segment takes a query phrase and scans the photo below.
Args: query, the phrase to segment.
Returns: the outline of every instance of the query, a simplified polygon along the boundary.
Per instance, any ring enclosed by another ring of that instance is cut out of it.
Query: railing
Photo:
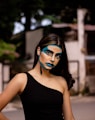
[[[74,76],[72,72],[72,76],[75,77],[73,78],[77,80],[77,91],[79,94],[80,88],[80,79],[79,70],[80,68],[79,67],[80,65],[78,60],[71,60],[70,59],[69,64],[73,64],[72,63],[77,65],[76,68],[77,66],[76,71],[76,75]]]

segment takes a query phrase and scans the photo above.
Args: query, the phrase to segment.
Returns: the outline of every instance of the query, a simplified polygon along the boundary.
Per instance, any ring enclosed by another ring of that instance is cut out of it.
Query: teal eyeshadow
[[[50,45],[49,45],[43,48],[42,51],[42,52],[46,52],[48,49],[49,51],[48,46],[56,46],[60,48],[61,49],[63,49],[59,46],[54,44]]]
[[[44,51],[44,53],[49,49],[46,47],[45,46],[42,50],[43,53]]]
[[[42,68],[45,68],[43,64],[39,61]]]

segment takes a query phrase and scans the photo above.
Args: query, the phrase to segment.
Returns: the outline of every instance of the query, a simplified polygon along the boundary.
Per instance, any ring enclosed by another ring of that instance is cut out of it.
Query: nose
[[[53,63],[55,60],[55,55],[52,55],[51,60]]]

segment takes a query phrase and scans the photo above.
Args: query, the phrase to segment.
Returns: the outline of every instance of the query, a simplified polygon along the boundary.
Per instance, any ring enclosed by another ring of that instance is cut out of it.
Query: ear
[[[39,46],[37,49],[37,55],[39,56],[41,52],[41,50]]]

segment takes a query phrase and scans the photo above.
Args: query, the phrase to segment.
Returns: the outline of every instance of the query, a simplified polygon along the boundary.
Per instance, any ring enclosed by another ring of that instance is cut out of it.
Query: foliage
[[[15,59],[16,58],[20,56],[18,55],[20,54],[16,53],[16,46],[12,44],[7,43],[2,40],[0,40],[0,62],[5,62],[6,60],[9,61],[14,61]]]
[[[50,15],[45,15],[44,18],[48,18],[50,20],[54,23],[61,23],[62,21],[58,18],[56,16]]]
[[[94,4],[88,0],[87,2],[90,4],[85,4],[85,1],[83,1],[77,2],[76,0],[72,0],[72,2],[69,0],[58,0],[54,1],[50,0],[0,0],[0,39],[2,39],[7,42],[11,42],[10,40],[13,34],[14,26],[14,22],[19,22],[24,25],[25,30],[24,32],[28,31],[30,30],[31,22],[31,17],[37,19],[35,20],[39,21],[46,17],[47,18],[49,18],[53,23],[66,22],[75,22],[77,21],[76,18],[77,17],[76,14],[75,14],[78,7],[84,7],[89,8],[89,9],[94,11]],[[43,11],[44,15],[43,16],[37,15],[37,12],[39,9]],[[22,23],[21,18],[24,17],[26,18],[26,22],[24,23]],[[95,17],[93,23],[94,24],[95,22]],[[89,18],[89,15],[86,17]],[[93,14],[90,16],[94,16]],[[90,24],[90,21],[89,22]]]
[[[66,6],[63,10],[61,10],[60,14],[60,18],[62,22],[67,23],[72,23],[76,22],[75,19],[77,19],[77,13],[76,9],[73,9]]]
[[[63,18],[63,22],[65,20],[69,21],[73,19],[72,17],[75,17],[74,12],[79,7],[83,8],[81,7],[89,8],[90,10],[94,9],[93,3],[88,0],[87,2],[90,4],[85,4],[85,1],[80,1],[78,2],[74,0],[72,2],[69,0],[56,0],[56,2],[49,0],[18,0],[12,1],[14,0],[0,0],[0,37],[4,39],[5,40],[10,38],[12,34],[12,32],[14,28],[14,22],[17,21],[21,22],[21,18],[22,16],[26,17],[26,23],[22,25],[26,26],[25,27],[25,29],[26,31],[30,29],[31,21],[31,17],[35,17],[36,14],[39,9],[43,10],[43,11],[45,15],[49,15],[50,16],[55,15],[60,16],[61,14]],[[64,12],[62,14],[62,11],[66,11]],[[37,21],[39,19],[38,17]],[[69,9],[66,9],[67,8]]]
[[[16,7],[18,3],[19,0],[14,0],[16,1],[11,0],[5,1],[7,0],[0,0],[0,38],[4,39],[5,41],[11,39],[9,38],[13,35],[12,34],[14,27],[14,21],[17,21],[18,20],[20,16],[20,11],[21,13],[20,9],[16,9],[18,8]]]

